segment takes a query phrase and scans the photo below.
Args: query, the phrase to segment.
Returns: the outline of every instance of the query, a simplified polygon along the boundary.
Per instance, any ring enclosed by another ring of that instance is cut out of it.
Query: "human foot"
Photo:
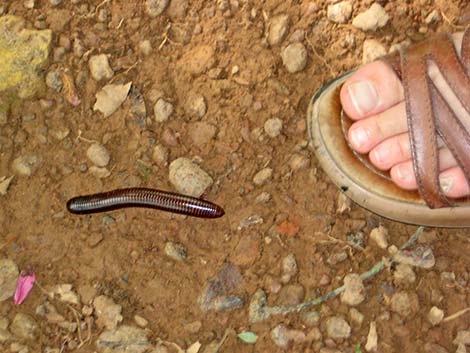
[[[355,121],[348,131],[349,141],[353,148],[359,153],[368,155],[371,162],[377,169],[390,171],[390,175],[395,184],[401,188],[408,190],[414,190],[418,188],[413,167],[406,114],[406,106],[404,98],[404,90],[401,82],[391,67],[383,61],[379,61],[368,64],[356,71],[344,84],[341,90],[341,102],[344,110],[349,117]],[[442,141],[438,141],[439,151],[439,179],[441,188],[445,195],[451,198],[458,198],[470,195],[470,189],[463,171],[449,150]],[[460,102],[435,64],[431,63],[428,70],[429,76],[436,87],[465,127],[470,131],[470,116]],[[462,32],[452,36],[455,46],[459,55],[462,41]]]

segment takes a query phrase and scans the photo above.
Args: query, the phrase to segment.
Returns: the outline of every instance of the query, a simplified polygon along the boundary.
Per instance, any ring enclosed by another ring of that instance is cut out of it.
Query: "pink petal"
[[[18,279],[15,293],[14,298],[14,304],[17,305],[21,304],[26,298],[31,290],[36,279],[35,274],[33,273],[29,273],[25,275],[20,275],[19,279]]]

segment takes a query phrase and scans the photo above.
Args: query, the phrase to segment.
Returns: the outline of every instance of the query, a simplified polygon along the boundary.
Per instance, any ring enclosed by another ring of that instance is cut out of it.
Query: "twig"
[[[448,18],[444,12],[445,11],[440,10],[440,13],[443,18],[447,24],[456,29],[457,30],[463,30],[467,27],[463,25],[457,25],[453,24],[451,19]]]
[[[261,289],[256,292],[251,301],[249,310],[250,322],[256,322],[264,320],[271,316],[280,314],[284,315],[293,312],[298,312],[318,305],[341,294],[345,290],[345,286],[343,285],[324,295],[300,304],[282,307],[276,306],[268,308],[266,294]],[[393,262],[393,255],[392,257],[381,260],[370,269],[360,275],[361,279],[364,281],[373,277],[384,269],[387,263]],[[409,247],[415,243],[424,230],[424,227],[419,227],[413,235],[401,246],[400,250],[403,250]]]
[[[232,328],[230,327],[228,328],[227,328],[224,334],[224,335],[220,341],[215,348],[216,349],[212,352],[214,353],[218,353],[220,348],[221,348],[227,338],[229,334],[232,330]]]
[[[315,47],[307,37],[306,39],[307,43],[308,43],[312,50],[315,56],[322,61],[325,66],[329,69],[331,76],[334,76],[335,72],[334,71],[325,58],[318,53]]]
[[[448,322],[452,320],[456,319],[461,316],[467,313],[468,312],[470,312],[470,307],[465,308],[443,319],[442,322]]]

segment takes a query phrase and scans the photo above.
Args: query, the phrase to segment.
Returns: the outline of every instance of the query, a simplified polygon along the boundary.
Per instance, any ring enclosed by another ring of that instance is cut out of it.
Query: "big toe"
[[[344,110],[349,117],[354,120],[365,118],[383,112],[404,99],[403,87],[399,79],[391,67],[386,63],[382,61],[375,61],[360,68],[343,84],[340,95],[341,103]]]

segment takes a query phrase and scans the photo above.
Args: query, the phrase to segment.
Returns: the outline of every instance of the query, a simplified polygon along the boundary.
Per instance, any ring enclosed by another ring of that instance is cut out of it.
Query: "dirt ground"
[[[43,23],[54,32],[50,64],[46,71],[67,67],[75,79],[81,103],[75,107],[67,103],[63,93],[48,89],[42,96],[13,108],[5,125],[0,127],[0,176],[11,175],[11,162],[19,156],[34,154],[40,159],[31,177],[15,177],[6,195],[0,198],[0,256],[13,260],[21,270],[33,268],[39,285],[44,288],[69,282],[82,297],[78,310],[99,295],[106,295],[122,306],[123,323],[135,326],[134,315],[145,317],[151,342],[161,339],[186,348],[197,340],[202,344],[201,353],[209,343],[220,341],[226,332],[253,331],[259,336],[255,345],[249,345],[230,333],[218,352],[283,352],[271,339],[271,330],[280,323],[308,334],[313,327],[306,324],[298,313],[274,316],[262,322],[250,325],[247,312],[250,299],[258,288],[268,291],[268,304],[281,303],[278,292],[269,293],[270,282],[280,278],[282,259],[293,253],[299,272],[289,283],[303,288],[302,300],[326,293],[341,285],[345,274],[364,272],[388,254],[367,239],[372,229],[382,224],[388,231],[390,244],[401,246],[417,228],[389,221],[353,205],[343,214],[337,213],[338,191],[323,173],[307,143],[306,114],[309,99],[325,82],[361,63],[363,40],[374,38],[387,48],[408,38],[413,42],[439,31],[455,31],[466,1],[380,1],[391,18],[387,26],[367,34],[349,24],[339,25],[328,21],[325,10],[333,1],[274,0],[256,1],[172,0],[164,13],[152,19],[146,12],[144,1],[65,1],[54,8],[49,1],[41,0],[31,10],[24,7],[23,1],[0,1],[7,13],[21,16],[37,27]],[[349,308],[336,297],[319,307],[322,338],[289,345],[288,351],[315,352],[324,346],[344,352],[356,352],[359,343],[364,351],[371,320],[377,322],[379,352],[424,352],[426,342],[441,345],[444,352],[454,352],[457,346],[452,343],[458,331],[470,329],[469,313],[434,327],[426,319],[431,306],[439,306],[447,316],[469,307],[470,238],[467,230],[432,229],[426,235],[437,262],[432,269],[415,269],[416,281],[408,284],[394,284],[392,270],[386,270],[366,283],[367,299],[355,308],[364,315],[363,325],[351,324],[352,332],[348,339],[334,341],[325,334],[325,319],[336,314],[349,318]],[[168,163],[156,163],[151,157],[155,144],[162,144],[169,152],[168,162],[182,156],[195,160],[215,181],[203,197],[224,207],[226,215],[218,220],[204,220],[150,210],[130,209],[86,216],[71,215],[64,207],[72,196],[132,186],[174,190],[168,178]],[[91,55],[107,53],[116,84],[131,81],[145,99],[148,120],[140,121],[131,114],[132,102],[128,98],[117,112],[106,118],[92,109],[97,91],[108,82],[97,82],[90,77],[87,61]],[[36,314],[36,307],[47,299],[37,286],[23,304],[14,307],[10,300],[0,303],[0,316],[12,319],[18,311],[32,315],[40,325],[39,339],[27,343],[31,352],[43,352],[47,346],[62,351],[93,352],[102,328],[92,322],[90,340],[78,348],[67,343],[78,339],[77,332],[70,333]],[[243,278],[243,307],[229,311],[201,310],[198,300],[207,282],[228,262],[236,264]],[[86,171],[92,165],[86,155],[89,140],[102,142],[111,155],[110,177],[100,179]],[[300,37],[308,52],[307,67],[298,73],[288,73],[279,54],[285,46]],[[417,294],[418,303],[412,314],[404,318],[391,310],[387,290]],[[270,46],[265,39],[270,18],[280,14],[289,15],[289,32],[281,44]],[[213,49],[208,69],[194,75],[185,70],[203,45]],[[156,96],[162,96],[174,106],[173,116],[163,124],[153,121],[153,108]],[[188,113],[188,102],[192,94],[203,94],[208,110],[201,120]],[[283,120],[282,134],[272,139],[263,132],[264,122],[272,117]],[[164,254],[166,242],[182,244],[188,257],[178,262]],[[347,235],[360,232],[365,235],[364,252],[347,246]],[[272,178],[259,187],[253,183],[253,176],[266,166],[273,169]],[[200,120],[215,126],[216,132],[207,139],[197,134]],[[372,1],[353,1],[353,17],[370,6]],[[424,18],[434,9],[444,16],[433,25],[426,25]],[[333,265],[327,262],[329,255],[346,251],[348,259]],[[63,316],[73,321],[73,312],[59,302],[55,304]],[[73,48],[74,39],[80,38],[85,54],[77,56]],[[140,47],[143,40],[150,40],[152,51],[144,56]],[[64,139],[54,138],[53,131],[70,131]],[[252,216],[253,224],[240,227],[241,222]],[[1,351],[11,351],[10,342]],[[344,40],[353,35],[354,43]],[[35,119],[24,119],[33,112]]]

